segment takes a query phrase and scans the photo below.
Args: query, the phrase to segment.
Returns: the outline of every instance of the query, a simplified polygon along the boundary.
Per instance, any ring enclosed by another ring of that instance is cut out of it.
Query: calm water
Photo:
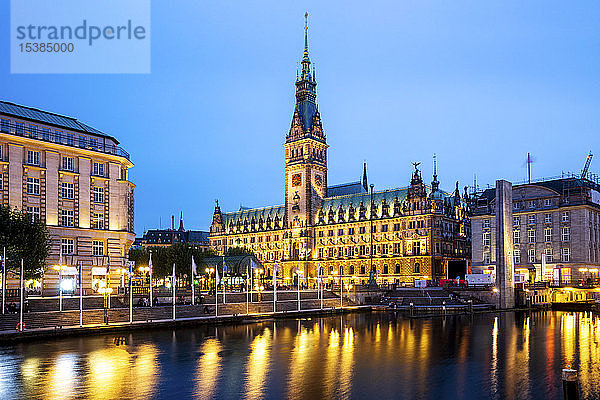
[[[469,399],[547,399],[562,398],[560,371],[565,364],[572,363],[580,372],[583,398],[600,398],[600,318],[587,314],[539,313],[510,313],[417,320],[408,320],[385,313],[359,314],[326,318],[265,322],[252,325],[137,332],[127,336],[127,345],[115,345],[115,335],[54,340],[47,343],[30,343],[0,347],[0,399],[35,398],[51,399],[76,398],[105,399],[149,398],[174,399],[198,398],[293,399],[364,398]]]

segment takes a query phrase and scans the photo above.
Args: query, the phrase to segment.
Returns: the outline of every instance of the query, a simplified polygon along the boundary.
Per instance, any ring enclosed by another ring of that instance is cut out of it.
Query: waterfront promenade
[[[298,293],[294,291],[278,291],[275,311],[272,292],[265,292],[261,294],[260,302],[256,292],[252,302],[246,302],[246,293],[227,293],[225,304],[221,292],[216,305],[214,296],[204,295],[202,304],[173,304],[161,299],[159,305],[150,306],[135,306],[130,309],[127,296],[113,296],[110,308],[103,308],[102,298],[85,296],[83,312],[79,310],[79,297],[63,297],[63,311],[58,311],[59,305],[58,298],[30,298],[33,311],[23,313],[24,330],[19,330],[20,313],[0,315],[0,341],[84,333],[112,330],[121,330],[170,326],[230,322],[239,322],[267,317],[280,317],[329,313],[341,307],[339,296],[328,291],[324,292],[322,302],[317,291],[300,291],[300,301],[298,301]],[[355,310],[360,307],[343,298],[343,307],[350,307]]]

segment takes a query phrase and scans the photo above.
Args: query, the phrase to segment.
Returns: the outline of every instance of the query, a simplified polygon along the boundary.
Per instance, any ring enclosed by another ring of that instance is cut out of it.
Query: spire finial
[[[305,44],[304,55],[307,56],[308,56],[308,41],[307,37],[308,29],[308,12],[305,12],[305,28],[304,26],[305,32]]]
[[[434,152],[433,156],[434,170],[434,178],[438,177],[437,176],[437,162],[436,155]]]

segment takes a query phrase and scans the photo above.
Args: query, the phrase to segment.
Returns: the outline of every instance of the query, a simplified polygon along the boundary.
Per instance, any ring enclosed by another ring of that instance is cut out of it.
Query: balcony
[[[130,161],[130,154],[121,147],[112,144],[102,143],[101,139],[97,141],[93,141],[83,137],[75,137],[75,135],[49,131],[38,130],[34,132],[29,131],[27,126],[18,126],[13,123],[8,124],[2,124],[0,127],[0,133],[9,134],[43,141],[53,143],[69,146],[76,148],[85,149],[118,156],[123,157]]]

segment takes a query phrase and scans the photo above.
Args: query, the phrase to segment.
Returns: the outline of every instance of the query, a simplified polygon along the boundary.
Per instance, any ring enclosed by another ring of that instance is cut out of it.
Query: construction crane
[[[582,179],[586,178],[593,155],[590,150],[589,156],[588,154],[584,167],[582,171],[581,177]]]

